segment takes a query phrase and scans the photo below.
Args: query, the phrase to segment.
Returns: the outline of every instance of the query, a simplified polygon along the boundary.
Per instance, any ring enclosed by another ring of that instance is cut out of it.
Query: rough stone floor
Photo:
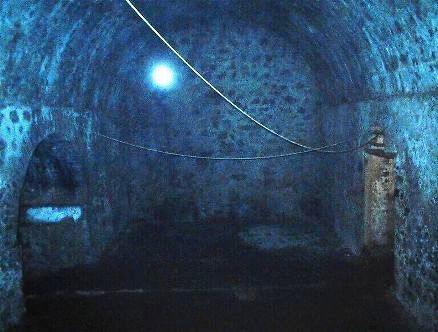
[[[299,225],[257,225],[217,223],[206,225],[147,225],[140,223],[129,228],[96,266],[77,268],[26,283],[27,311],[21,329],[25,331],[259,331],[420,331],[392,298],[392,262],[390,257],[371,258],[366,256],[355,257],[340,249],[334,236],[319,228]]]

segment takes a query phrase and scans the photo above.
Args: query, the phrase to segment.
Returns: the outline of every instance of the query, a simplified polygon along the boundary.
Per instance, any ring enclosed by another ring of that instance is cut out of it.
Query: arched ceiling
[[[137,0],[136,3],[143,13],[173,42],[184,29],[202,29],[219,21],[226,23],[235,22],[249,26],[262,26],[287,39],[300,50],[313,69],[328,102],[335,103],[405,93],[421,93],[436,89],[438,75],[432,75],[437,71],[438,25],[438,7],[434,0],[363,0],[273,1],[213,0],[208,2],[196,0],[188,1],[149,1]],[[137,67],[147,51],[163,47],[123,0],[71,1],[2,1],[0,6],[2,30],[0,64],[0,94],[3,99],[18,99],[25,103],[39,101],[44,104],[60,106],[79,106],[89,109],[100,107],[108,102],[108,95],[114,93],[113,85],[120,80],[125,88],[124,93],[113,98],[130,99],[129,92],[133,86],[123,81],[133,67]],[[186,54],[195,61],[204,54]]]

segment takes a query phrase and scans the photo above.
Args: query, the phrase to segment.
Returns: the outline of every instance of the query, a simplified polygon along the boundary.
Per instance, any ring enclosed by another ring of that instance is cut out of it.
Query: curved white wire
[[[258,156],[230,157],[223,157],[207,156],[188,154],[178,153],[144,146],[137,144],[114,138],[100,133],[94,132],[95,135],[99,136],[111,141],[138,149],[170,156],[186,158],[192,159],[211,160],[225,161],[230,160],[240,161],[251,160],[264,160],[284,158],[309,152],[308,150],[304,150],[300,151],[283,154],[272,155]]]
[[[175,157],[179,157],[192,159],[205,160],[230,161],[240,161],[261,160],[265,160],[285,158],[306,153],[310,150],[304,150],[300,151],[281,154],[260,156],[229,157],[229,156],[222,157],[208,156],[190,154],[186,154],[168,151],[155,148],[148,147],[141,145],[122,140],[100,133],[96,131],[92,131],[92,134],[120,144],[126,145],[134,148],[147,151],[161,154]],[[364,147],[370,143],[375,137],[375,134],[371,139],[360,145],[349,149],[344,150],[336,151],[336,153],[346,153],[355,151],[360,149]],[[85,130],[85,128],[81,128]]]
[[[329,145],[318,147],[311,147],[290,139],[284,136],[272,129],[268,127],[262,123],[246,112],[226,96],[211,83],[197,70],[164,38],[161,34],[144,16],[136,7],[130,0],[125,0],[126,2],[141,19],[154,33],[188,68],[206,84],[234,108],[253,122],[267,131],[276,136],[292,144],[307,149],[299,153],[315,152],[326,153],[336,153],[336,151],[331,150],[322,151],[325,149],[342,144],[340,143],[336,143]]]

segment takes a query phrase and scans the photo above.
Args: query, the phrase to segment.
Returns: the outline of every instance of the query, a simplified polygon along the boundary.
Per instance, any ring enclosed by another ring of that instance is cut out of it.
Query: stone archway
[[[91,121],[86,117],[79,116],[77,112],[71,109],[57,109],[45,107],[34,107],[6,103],[7,106],[0,108],[0,253],[0,330],[6,326],[12,326],[18,323],[23,312],[24,306],[22,291],[22,263],[20,257],[20,248],[17,235],[18,231],[19,199],[28,166],[35,148],[46,138],[57,132],[61,133],[68,140],[82,142],[89,144],[89,137],[77,134],[80,130],[79,123],[85,128]]]
[[[70,141],[57,134],[52,134],[39,143],[33,152],[29,163],[20,194],[18,236],[22,253],[24,292],[31,292],[33,282],[40,278],[63,269],[90,262],[90,237],[86,214],[86,197],[87,191],[83,150],[78,147],[76,142]]]

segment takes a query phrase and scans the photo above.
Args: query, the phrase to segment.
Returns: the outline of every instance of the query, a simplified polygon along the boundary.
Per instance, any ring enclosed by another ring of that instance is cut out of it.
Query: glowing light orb
[[[174,83],[175,79],[175,75],[173,71],[169,66],[164,64],[160,64],[160,65],[155,66],[152,71],[152,80],[155,86],[156,86],[163,89],[167,89],[172,87]]]

